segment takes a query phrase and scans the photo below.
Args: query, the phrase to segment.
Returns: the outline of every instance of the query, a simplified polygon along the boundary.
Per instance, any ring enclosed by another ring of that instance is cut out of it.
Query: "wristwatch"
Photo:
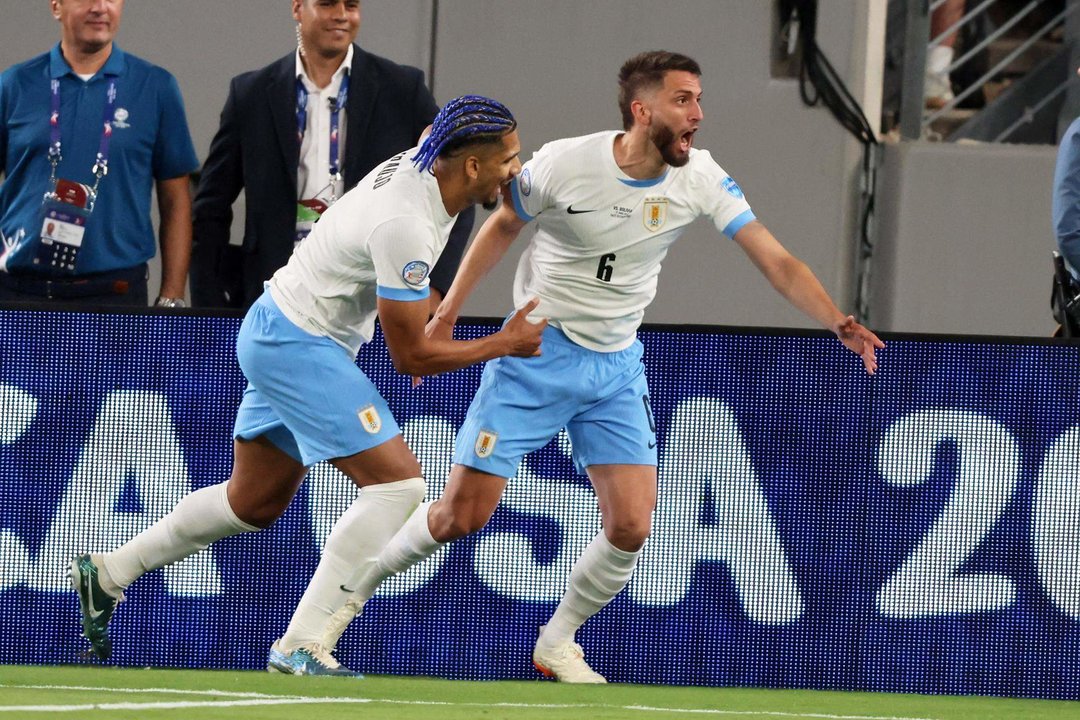
[[[181,298],[171,298],[160,296],[155,300],[154,307],[167,308],[185,308],[187,303]]]

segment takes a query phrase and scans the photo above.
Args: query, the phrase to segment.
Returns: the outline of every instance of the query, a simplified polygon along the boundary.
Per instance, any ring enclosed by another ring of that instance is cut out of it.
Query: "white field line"
[[[76,705],[13,706],[5,707],[0,705],[0,713],[11,712],[29,713],[34,712],[85,712],[97,710],[105,711],[128,710],[147,710],[233,707],[287,705],[330,704],[353,704],[370,703],[370,700],[355,698],[291,698],[200,701],[104,703]]]
[[[662,713],[725,716],[744,716],[817,720],[935,720],[930,718],[866,715],[850,715],[751,710],[733,710],[702,708],[677,708],[636,705],[613,705],[597,703],[556,704],[538,703],[488,703],[404,700],[346,697],[313,697],[213,690],[185,690],[162,688],[116,688],[71,686],[0,684],[0,688],[83,691],[139,694],[152,693],[240,698],[236,700],[224,700],[129,703],[103,703],[72,705],[0,706],[0,713],[17,712],[84,712],[96,710],[135,710],[315,704],[376,704],[486,708],[545,709],[601,709],[648,713]]]
[[[49,690],[84,691],[141,694],[153,693],[184,695],[211,696],[245,698],[267,698],[300,697],[296,696],[281,695],[252,692],[226,691],[212,689],[204,690],[189,690],[170,688],[120,688],[64,685],[44,685],[12,684],[0,683],[0,688]]]

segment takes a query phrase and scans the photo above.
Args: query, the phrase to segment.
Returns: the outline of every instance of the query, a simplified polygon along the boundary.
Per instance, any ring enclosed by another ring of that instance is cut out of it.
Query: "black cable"
[[[783,4],[797,14],[799,33],[803,51],[800,73],[800,95],[804,103],[809,106],[824,105],[845,128],[863,144],[877,144],[876,136],[864,113],[816,42],[817,0],[786,0]],[[810,96],[811,87],[815,94]]]
[[[796,20],[802,48],[802,55],[799,76],[800,97],[807,106],[823,105],[849,133],[859,141],[863,148],[860,201],[855,296],[855,316],[861,322],[868,322],[870,310],[870,273],[874,247],[874,216],[876,204],[876,174],[878,159],[878,140],[860,105],[851,94],[816,42],[817,0],[781,0],[781,12],[791,26]]]

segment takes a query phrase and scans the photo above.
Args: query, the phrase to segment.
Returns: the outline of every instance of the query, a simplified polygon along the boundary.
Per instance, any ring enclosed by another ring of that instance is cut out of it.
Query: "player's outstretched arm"
[[[430,337],[424,332],[428,316],[428,304],[422,301],[406,302],[378,297],[378,314],[388,349],[398,372],[415,376],[431,375],[454,370],[505,355],[528,357],[540,354],[541,334],[548,321],[531,322],[526,316],[539,304],[537,299],[532,300],[516,312],[498,332],[476,340],[460,341],[436,336]]]
[[[432,323],[441,323],[452,327],[456,322],[464,303],[479,283],[501,259],[526,224],[513,209],[509,194],[509,185],[502,189],[503,201],[500,206],[484,223],[466,253],[451,286],[432,319]]]
[[[747,254],[755,265],[776,289],[797,308],[833,332],[847,348],[860,356],[868,373],[872,374],[877,370],[876,349],[884,348],[884,344],[876,335],[860,324],[851,316],[845,316],[836,306],[820,282],[806,264],[794,256],[757,220],[746,225],[736,233],[734,239]]]

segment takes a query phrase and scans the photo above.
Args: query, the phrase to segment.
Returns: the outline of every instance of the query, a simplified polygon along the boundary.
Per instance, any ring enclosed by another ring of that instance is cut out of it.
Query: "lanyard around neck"
[[[330,131],[329,165],[332,200],[336,199],[336,184],[342,180],[339,155],[339,138],[340,112],[345,106],[348,98],[349,82],[349,74],[347,70],[342,76],[338,96],[329,98],[330,112]],[[299,75],[296,80],[296,115],[298,139],[298,147],[302,146],[307,126],[307,102],[309,93]]]
[[[101,180],[108,172],[109,149],[112,132],[112,120],[116,103],[116,79],[110,79],[107,90],[102,122],[102,134],[97,155],[91,171],[95,177],[94,185],[90,190],[89,206],[92,209]],[[50,194],[57,183],[57,169],[62,159],[62,143],[60,125],[60,117],[61,103],[59,78],[53,78],[50,83],[51,95],[50,134],[49,159],[51,167]]]

